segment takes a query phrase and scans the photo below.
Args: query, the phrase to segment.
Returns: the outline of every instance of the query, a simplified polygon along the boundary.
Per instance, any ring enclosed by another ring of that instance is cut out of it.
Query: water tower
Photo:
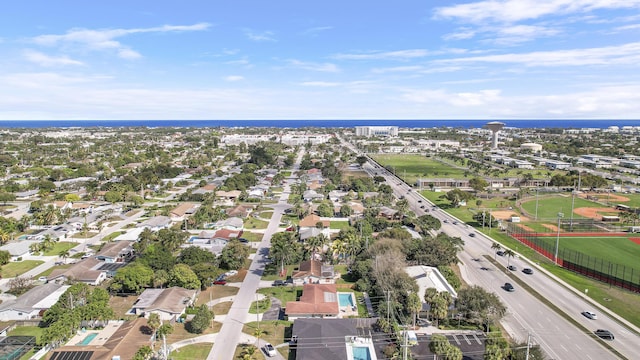
[[[487,128],[492,131],[492,144],[491,149],[497,149],[498,147],[498,132],[507,124],[500,122],[489,122],[483,127]]]

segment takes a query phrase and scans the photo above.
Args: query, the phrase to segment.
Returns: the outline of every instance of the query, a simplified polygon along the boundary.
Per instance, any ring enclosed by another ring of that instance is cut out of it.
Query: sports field
[[[415,184],[419,177],[428,178],[451,178],[460,179],[465,178],[464,174],[467,170],[455,167],[421,155],[405,154],[378,154],[370,156],[376,161],[383,166],[388,167],[409,184]]]
[[[631,234],[623,236],[600,236],[568,237],[561,234],[559,244],[559,254],[565,249],[596,257],[603,260],[636,269],[640,272],[640,265],[637,260],[640,256],[640,245],[631,238],[639,238],[638,234]],[[542,240],[548,249],[555,249],[557,236],[551,236],[547,237],[537,237]]]
[[[573,218],[587,218],[581,215],[581,211],[575,211],[580,208],[601,208],[604,210],[598,214],[605,215],[615,215],[616,211],[606,211],[607,207],[604,205],[578,197],[572,198],[572,196],[567,194],[560,195],[548,196],[538,198],[538,207],[537,211],[538,219],[556,219],[559,212],[563,213],[565,218],[570,218],[572,203],[574,211]],[[536,213],[536,200],[535,197],[529,199],[521,204],[522,208],[533,217]]]

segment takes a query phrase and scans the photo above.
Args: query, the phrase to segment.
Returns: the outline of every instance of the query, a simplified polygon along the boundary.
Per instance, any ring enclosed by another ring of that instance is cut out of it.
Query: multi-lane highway
[[[461,269],[464,279],[468,283],[478,285],[497,294],[508,308],[508,312],[502,323],[510,336],[520,342],[526,342],[530,336],[532,343],[539,344],[549,357],[555,359],[615,359],[620,357],[602,345],[604,340],[597,338],[593,332],[597,329],[607,329],[614,333],[615,340],[606,342],[624,357],[634,360],[640,353],[640,340],[637,329],[633,331],[614,317],[599,310],[598,306],[578,295],[542,269],[521,258],[508,258],[497,257],[498,265],[487,259],[486,255],[493,256],[494,252],[490,247],[493,241],[435,206],[394,175],[372,162],[368,162],[362,167],[372,176],[384,176],[396,196],[406,198],[409,203],[409,208],[418,215],[428,212],[442,222],[442,231],[451,236],[460,236],[465,242],[464,251],[460,253]],[[509,276],[514,276],[524,282],[544,298],[548,299],[560,310],[579,323],[582,327],[575,325],[546,305],[532,294],[522,288]],[[582,315],[582,311],[595,311],[599,317],[595,320],[589,319]],[[515,291],[508,292],[502,288],[506,282],[514,283]],[[534,272],[531,276],[520,272],[524,267],[532,268]],[[506,270],[507,261],[516,266],[516,271]]]

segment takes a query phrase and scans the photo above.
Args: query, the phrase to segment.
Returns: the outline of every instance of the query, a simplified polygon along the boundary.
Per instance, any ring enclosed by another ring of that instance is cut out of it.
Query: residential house
[[[164,216],[155,216],[148,219],[137,225],[137,227],[148,228],[152,231],[158,231],[162,229],[169,228],[171,221],[170,217]]]
[[[217,229],[222,229],[239,230],[243,229],[244,224],[242,219],[238,217],[231,217],[226,219],[220,220],[218,221],[213,224],[212,228]]]
[[[47,278],[48,282],[64,283],[68,281],[72,281],[83,282],[95,286],[101,284],[107,277],[109,271],[100,269],[105,263],[93,257],[90,257],[74,264],[70,267],[66,269],[54,269]]]
[[[324,199],[324,195],[320,194],[319,194],[314,190],[305,190],[302,197],[305,202],[310,202],[317,199],[320,200]]]
[[[216,198],[223,200],[235,201],[236,199],[240,197],[242,191],[238,190],[233,190],[231,191],[217,191],[216,194]]]
[[[116,242],[112,242],[106,243],[100,251],[95,256],[97,260],[103,261],[107,263],[126,262],[132,258],[134,254],[134,251],[132,246],[133,242],[131,241],[118,241]]]
[[[379,210],[378,216],[386,218],[388,220],[395,220],[399,219],[399,214],[398,210],[393,209],[385,206],[382,206]]]
[[[26,320],[41,317],[43,313],[56,303],[60,297],[70,286],[68,285],[60,285],[53,283],[47,283],[47,284],[36,286],[15,299],[5,300],[0,305],[0,321],[9,321]]]
[[[39,243],[40,241],[23,240],[21,241],[13,242],[0,246],[0,250],[8,251],[11,256],[10,261],[20,261],[31,254],[30,246],[35,243]]]
[[[354,359],[354,348],[367,348],[363,351],[367,354],[364,358],[371,360],[384,359],[389,358],[381,351],[392,342],[385,333],[379,333],[375,325],[378,318],[337,319],[297,318],[294,322],[292,328],[292,337],[296,343],[296,359],[311,360],[339,360]],[[325,344],[320,346],[317,344]]]
[[[335,274],[333,266],[314,259],[315,260],[308,260],[301,262],[297,270],[292,273],[292,280],[295,285],[309,284],[313,283],[314,284],[331,284],[335,283]]]
[[[20,192],[15,192],[16,200],[29,200],[34,198],[38,195],[39,191],[40,190],[36,189],[35,190],[31,190]]]
[[[251,208],[250,207],[246,207],[242,205],[238,205],[233,207],[225,209],[225,213],[230,217],[235,217],[246,218],[249,214],[251,212]]]
[[[177,206],[177,207],[170,211],[170,217],[172,221],[182,221],[186,219],[190,215],[196,212],[200,205],[196,203],[184,203]]]
[[[302,293],[298,301],[290,301],[286,303],[285,313],[288,317],[289,321],[293,321],[299,318],[337,318],[340,312],[336,288],[335,284],[305,284]]]
[[[338,202],[342,200],[343,198],[349,194],[349,192],[337,190],[331,190],[328,195],[330,200],[334,202]]]
[[[103,330],[108,338],[105,343],[99,342],[100,345],[88,344],[90,345],[70,344],[51,350],[51,354],[48,360],[102,360],[133,359],[136,353],[141,347],[149,345],[151,336],[147,331],[147,319],[141,317],[130,321],[121,322],[109,322],[107,329]],[[113,327],[116,327],[115,331],[111,332]]]
[[[309,227],[316,227],[319,222],[322,223],[323,228],[328,228],[330,225],[330,221],[322,218],[315,214],[311,214],[300,220],[299,225],[300,228]]]
[[[186,289],[179,287],[172,287],[164,289],[145,289],[134,303],[130,313],[148,318],[150,313],[157,313],[162,321],[174,321],[184,313],[188,307],[195,303],[196,298],[198,291]]]

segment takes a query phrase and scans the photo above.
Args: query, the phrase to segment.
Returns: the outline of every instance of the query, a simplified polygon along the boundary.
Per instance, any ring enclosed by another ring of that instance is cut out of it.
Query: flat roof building
[[[398,136],[398,126],[356,126],[355,128],[356,136],[375,137],[379,136],[394,137]]]

